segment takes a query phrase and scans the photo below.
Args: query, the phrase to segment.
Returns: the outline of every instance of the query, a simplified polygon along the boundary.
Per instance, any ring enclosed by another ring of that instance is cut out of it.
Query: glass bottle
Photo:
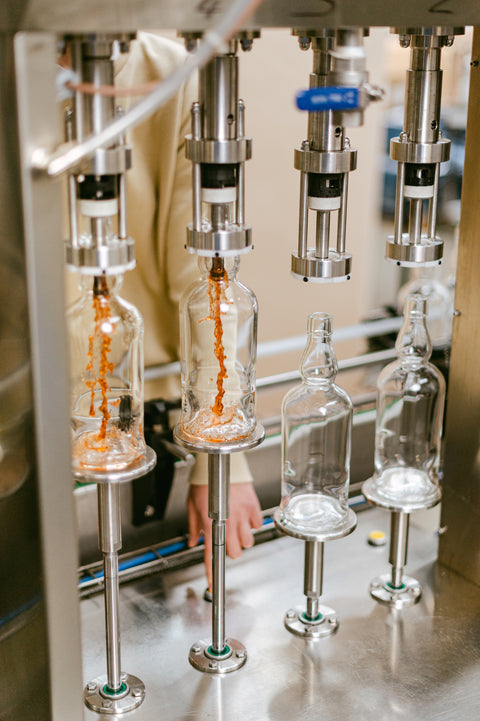
[[[192,442],[217,443],[239,441],[249,436],[256,428],[255,405],[255,375],[257,320],[257,302],[253,293],[236,278],[239,265],[239,256],[221,258],[199,256],[199,265],[203,277],[191,286],[183,295],[180,306],[180,326],[182,381],[182,408],[180,427],[186,439]]]
[[[300,368],[303,383],[287,393],[282,404],[282,495],[280,507],[281,526],[284,530],[300,537],[318,533],[340,532],[351,525],[348,504],[352,419],[353,407],[349,395],[334,382],[338,369],[331,338],[332,328],[332,317],[324,313],[313,313],[308,318],[308,341],[302,357]]]
[[[67,311],[71,372],[71,407],[73,468],[75,475],[120,471],[129,467],[144,456],[146,449],[143,433],[143,321],[137,309],[117,295],[123,278],[119,275],[80,275],[82,295]]]
[[[375,455],[375,472],[371,482],[371,492],[381,505],[394,509],[410,511],[435,505],[440,497],[438,477],[443,414],[445,395],[445,382],[440,372],[429,360],[432,348],[426,324],[427,312],[427,300],[420,294],[414,293],[407,296],[405,306],[404,321],[396,342],[397,359],[382,370],[377,381],[377,409]]]

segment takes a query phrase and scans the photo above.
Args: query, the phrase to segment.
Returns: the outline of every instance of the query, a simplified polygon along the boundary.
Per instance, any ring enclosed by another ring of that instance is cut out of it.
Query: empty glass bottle
[[[351,518],[347,504],[349,483],[352,415],[353,409],[351,400],[347,393],[334,383],[338,368],[331,340],[331,315],[315,312],[308,317],[308,341],[300,365],[302,384],[288,392],[282,403],[282,497],[280,507],[281,528],[295,536],[308,538],[310,534],[340,533],[351,526]]]
[[[180,304],[180,326],[182,381],[182,410],[180,422],[181,431],[188,441],[217,443],[239,441],[250,435],[256,427],[255,408],[255,375],[257,320],[257,302],[253,293],[235,278],[240,264],[237,256],[223,258],[199,257],[199,266],[203,277],[186,291]]]
[[[396,342],[397,359],[382,370],[377,381],[377,409],[375,455],[375,472],[367,488],[368,495],[373,501],[392,509],[410,511],[434,505],[440,498],[438,479],[443,413],[445,397],[445,382],[437,368],[429,362],[431,344],[426,324],[427,301],[421,294],[413,293],[406,297],[404,321]]]
[[[67,323],[69,338],[71,370],[71,407],[73,466],[75,474],[81,476],[90,472],[107,473],[126,469],[145,455],[146,449],[143,433],[143,321],[136,308],[117,295],[122,277],[115,275],[80,275],[82,295],[67,311]]]

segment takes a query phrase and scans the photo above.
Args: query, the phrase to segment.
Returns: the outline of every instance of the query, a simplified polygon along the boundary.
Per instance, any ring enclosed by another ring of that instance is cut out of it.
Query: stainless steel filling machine
[[[442,261],[442,243],[436,232],[439,167],[448,157],[448,142],[440,132],[441,57],[465,26],[480,26],[480,3],[463,1],[379,3],[347,0],[266,0],[262,3],[196,2],[94,2],[58,3],[51,0],[5,1],[0,10],[0,275],[0,370],[0,719],[72,721],[97,717],[83,706],[82,686],[100,671],[104,639],[103,614],[98,595],[78,602],[78,543],[71,478],[69,378],[64,312],[61,177],[111,143],[161,104],[172,90],[164,86],[140,103],[134,113],[93,128],[94,134],[65,145],[58,117],[56,56],[64,37],[111,37],[124,40],[143,28],[178,30],[193,44],[204,34],[197,51],[182,68],[180,80],[220,54],[233,27],[246,47],[266,28],[292,28],[304,47],[312,47],[314,61],[310,90],[353,87],[359,92],[355,106],[318,113],[322,93],[314,92],[305,100],[309,114],[308,139],[294,153],[301,186],[298,247],[292,256],[292,272],[306,283],[348,278],[352,264],[345,242],[348,175],[357,162],[343,129],[368,121],[368,105],[382,94],[369,83],[362,41],[365,27],[392,27],[410,54],[403,133],[391,143],[391,157],[398,163],[396,217],[385,257],[401,266]],[[480,354],[480,287],[476,278],[480,249],[476,236],[480,204],[476,174],[479,157],[480,35],[474,32],[446,428],[443,446],[443,502],[438,554],[433,533],[411,528],[409,565],[415,567],[424,592],[422,603],[404,611],[376,607],[365,589],[373,571],[385,570],[381,550],[354,540],[387,523],[378,509],[361,515],[356,533],[335,544],[335,564],[329,559],[329,587],[342,623],[341,634],[315,642],[286,638],[280,620],[300,561],[301,549],[284,538],[260,545],[230,569],[225,601],[216,599],[249,648],[246,668],[224,678],[190,669],[186,653],[195,637],[208,634],[210,608],[203,599],[203,568],[155,560],[166,572],[120,587],[124,654],[146,685],[145,702],[127,715],[138,720],[199,718],[306,719],[400,718],[433,719],[477,719],[480,699],[476,689],[480,665],[478,613],[480,576],[479,483],[480,378],[476,360]],[[196,206],[188,242],[221,253],[250,243],[243,207],[243,161],[249,158],[248,142],[240,141],[235,178],[238,232],[226,238],[221,217],[212,212],[213,233],[203,233],[199,217],[201,174],[196,167]],[[200,149],[201,131],[194,121],[190,157],[200,165],[209,149]],[[308,220],[315,217],[315,248],[307,248]],[[336,246],[329,249],[330,220],[337,217]],[[102,713],[122,713],[107,696]],[[408,231],[402,215],[408,206]],[[333,41],[337,50],[328,61]],[[275,536],[270,526],[263,536]]]

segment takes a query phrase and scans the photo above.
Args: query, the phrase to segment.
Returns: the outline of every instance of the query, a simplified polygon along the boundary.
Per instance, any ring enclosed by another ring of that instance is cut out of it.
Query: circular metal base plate
[[[226,230],[218,230],[214,231],[213,229],[195,230],[191,223],[187,228],[187,240],[186,249],[190,252],[209,257],[220,257],[230,255],[237,255],[249,252],[252,248],[252,234],[251,227],[246,225],[242,226],[232,226]]]
[[[191,646],[189,653],[189,663],[196,669],[206,673],[223,675],[234,671],[242,667],[245,663],[247,659],[247,652],[244,646],[237,640],[230,638],[226,640],[226,649],[224,654],[219,655],[212,652],[210,641],[198,641]]]
[[[109,275],[127,272],[135,267],[135,255],[134,242],[132,238],[113,240],[109,245],[89,248],[74,246],[70,243],[66,243],[66,264],[71,268],[80,270],[83,274],[92,275],[100,275],[105,274]]]
[[[107,676],[103,675],[96,678],[91,682],[86,685],[83,696],[85,705],[94,712],[115,715],[126,713],[141,705],[145,697],[145,687],[142,681],[135,676],[125,673],[121,673],[122,689],[117,693],[108,692]]]
[[[317,620],[311,620],[307,618],[304,611],[300,609],[289,609],[284,618],[284,624],[286,629],[293,634],[300,637],[310,639],[315,639],[325,637],[333,634],[337,631],[339,624],[335,611],[327,606],[320,605]]]
[[[394,498],[389,498],[384,495],[379,494],[373,477],[364,482],[362,486],[362,493],[368,501],[378,506],[391,511],[409,513],[419,510],[424,510],[432,508],[438,504],[441,499],[441,489],[432,484],[432,491],[431,495],[415,502],[406,500],[400,501]]]
[[[251,449],[259,445],[264,439],[265,435],[265,431],[262,425],[257,423],[253,432],[244,438],[235,441],[215,442],[202,441],[198,439],[193,440],[190,436],[186,435],[179,424],[175,426],[173,434],[175,440],[189,450],[195,452],[203,452],[211,454],[224,454]]]
[[[124,469],[116,471],[110,471],[106,472],[82,470],[74,470],[74,477],[80,483],[121,483],[133,480],[142,477],[155,467],[157,459],[155,451],[147,446],[142,456],[133,463]]]
[[[291,271],[293,276],[306,282],[340,282],[350,279],[352,256],[344,253],[341,254],[334,250],[330,249],[328,259],[320,259],[316,257],[314,248],[309,248],[305,258],[301,257],[296,254],[292,254],[291,263]]]
[[[419,244],[410,244],[408,234],[403,234],[402,238],[403,242],[402,244],[394,242],[393,236],[387,239],[385,250],[385,256],[386,260],[393,262],[399,266],[407,267],[428,266],[435,266],[441,264],[443,256],[443,241],[437,238],[433,239],[422,236]]]
[[[334,528],[322,530],[319,523],[318,532],[304,531],[295,526],[293,526],[285,518],[282,510],[277,508],[274,513],[274,521],[277,528],[286,534],[304,541],[324,542],[341,538],[347,536],[355,530],[357,523],[357,519],[355,513],[349,508],[342,524]]]
[[[402,586],[398,588],[391,587],[391,575],[387,574],[374,578],[370,584],[370,595],[377,601],[392,608],[399,609],[405,608],[413,605],[419,601],[421,596],[422,591],[420,583],[414,578],[406,576],[402,576]]]

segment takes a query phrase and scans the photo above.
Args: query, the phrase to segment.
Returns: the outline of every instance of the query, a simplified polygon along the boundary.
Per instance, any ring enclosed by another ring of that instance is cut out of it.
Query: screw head
[[[241,44],[242,51],[247,52],[251,51],[251,50],[253,46],[253,40],[251,39],[241,39],[240,42],[240,46]]]
[[[301,36],[298,39],[299,46],[302,51],[306,51],[310,48],[311,42],[311,37]]]
[[[246,655],[244,650],[237,650],[236,653],[236,657],[240,659],[241,659],[245,658],[245,654]]]
[[[140,687],[136,687],[132,689],[132,695],[134,698],[138,698],[142,696],[143,694],[143,689]]]
[[[113,703],[111,700],[107,699],[106,699],[102,701],[102,707],[105,708],[111,708],[113,707]]]
[[[198,654],[202,651],[201,650],[200,646],[196,645],[194,646],[192,646],[192,652],[196,654]]]
[[[332,625],[336,624],[337,620],[336,617],[332,616],[328,618],[328,623]]]
[[[86,687],[89,692],[91,692],[95,691],[97,687],[96,683],[92,682],[89,682]]]
[[[209,668],[213,669],[217,669],[218,667],[218,663],[215,661],[210,661],[209,664]]]
[[[291,610],[287,611],[286,615],[288,619],[292,619],[296,616],[295,611]]]

